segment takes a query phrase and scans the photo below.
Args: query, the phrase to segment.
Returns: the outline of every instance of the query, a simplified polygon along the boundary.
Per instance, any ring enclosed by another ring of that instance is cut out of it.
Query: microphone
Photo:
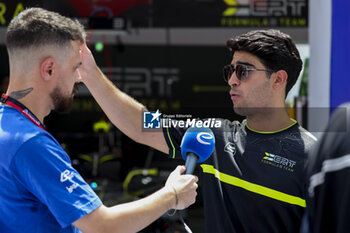
[[[215,139],[214,134],[211,129],[205,127],[199,128],[193,127],[189,127],[185,133],[182,139],[181,146],[181,152],[183,159],[187,162],[185,163],[186,169],[186,174],[193,174],[194,169],[197,161],[199,163],[203,162],[208,159],[214,150],[215,144]]]

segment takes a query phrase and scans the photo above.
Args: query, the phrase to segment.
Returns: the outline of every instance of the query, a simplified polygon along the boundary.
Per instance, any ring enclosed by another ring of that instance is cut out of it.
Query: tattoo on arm
[[[28,89],[17,91],[12,92],[8,95],[11,97],[18,100],[19,99],[23,98],[24,97],[28,94],[34,89],[32,88],[28,88]]]

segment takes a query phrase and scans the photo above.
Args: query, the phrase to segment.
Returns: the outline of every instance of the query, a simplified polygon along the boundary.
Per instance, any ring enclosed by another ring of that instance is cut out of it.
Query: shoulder
[[[299,134],[300,132],[300,137],[303,142],[304,142],[305,146],[305,147],[310,148],[317,140],[317,138],[310,132],[298,124],[297,127]]]
[[[47,169],[54,164],[62,164],[60,163],[69,164],[71,159],[69,157],[60,145],[50,134],[43,132],[27,137],[19,143],[12,152],[11,161],[9,161],[11,168],[15,170],[26,168],[26,170],[32,170],[41,169],[39,170]]]
[[[42,138],[48,133],[38,127],[26,118],[22,116],[22,114],[16,110],[8,107],[2,107],[0,110],[0,144],[3,151],[6,151],[7,159],[12,158],[22,146],[32,139],[37,137]],[[39,144],[45,145],[45,141],[41,139],[37,141],[43,141]]]
[[[5,107],[0,110],[0,145],[9,145],[7,146],[3,146],[4,149],[9,158],[12,158],[18,154],[29,154],[33,155],[37,152],[41,150],[60,147],[59,143],[56,140],[51,134],[32,123],[28,118],[24,117],[21,113],[14,109]]]
[[[27,151],[28,150],[33,151],[38,149],[39,148],[48,148],[51,146],[59,146],[59,144],[55,138],[49,133],[45,131],[33,124],[28,126],[29,125],[25,125],[21,124],[18,126],[20,127],[14,128],[12,132],[13,136],[12,140],[14,144],[16,144],[18,148],[25,147]]]
[[[45,132],[45,131],[39,128],[34,124],[26,117],[22,115],[19,111],[13,108],[4,106],[0,108],[0,120],[1,124],[0,127],[1,133],[5,133],[9,135],[14,135],[16,139],[21,137],[24,138],[30,137],[36,135],[42,131]],[[15,138],[10,138],[13,139]]]

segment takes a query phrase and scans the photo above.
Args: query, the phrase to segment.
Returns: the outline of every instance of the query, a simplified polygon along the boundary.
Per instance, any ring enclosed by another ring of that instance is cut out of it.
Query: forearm
[[[168,190],[164,188],[151,195],[142,199],[133,202],[120,205],[111,208],[111,214],[119,217],[119,224],[120,229],[125,229],[119,232],[135,232],[139,231],[156,220],[157,219],[170,209],[175,206],[176,201],[175,198],[175,194],[173,190]]]
[[[104,206],[99,207],[98,209],[74,223],[75,226],[85,233],[95,232],[112,233],[119,233],[138,232],[153,222],[161,216],[167,211],[175,206],[176,200],[174,191],[165,187],[155,193],[145,198],[136,201],[118,205],[109,208]]]
[[[170,209],[183,209],[194,203],[196,198],[197,192],[196,193],[198,179],[196,176],[190,175],[183,175],[185,168],[184,166],[178,166],[169,176],[163,188],[148,197],[130,203],[122,204],[108,208],[103,205],[87,215],[77,220],[72,224],[85,233],[97,233],[101,232],[105,233],[114,232],[135,232],[139,231],[157,219],[167,211]]]
[[[99,105],[103,110],[114,125],[131,138],[137,141],[137,137],[140,133],[142,124],[141,119],[142,113],[145,108],[142,104],[139,103],[131,97],[127,95],[120,90],[104,75],[100,69],[96,67],[96,70],[94,70],[94,74],[91,74],[91,77],[83,81]]]

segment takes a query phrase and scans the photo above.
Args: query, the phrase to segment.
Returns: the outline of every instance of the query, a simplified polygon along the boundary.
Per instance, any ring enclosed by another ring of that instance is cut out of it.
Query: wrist
[[[179,200],[178,194],[175,188],[174,187],[170,187],[169,190],[172,196],[172,207],[169,208],[172,210],[170,210],[166,213],[170,216],[174,216],[177,210],[177,208]]]
[[[161,189],[164,196],[164,199],[167,200],[167,208],[168,210],[175,209],[177,206],[179,201],[179,197],[176,189],[171,186],[166,185],[166,186]]]
[[[178,205],[179,201],[179,199],[177,191],[174,187],[172,187],[173,193],[174,191],[175,199],[175,205],[173,209],[176,209]]]

